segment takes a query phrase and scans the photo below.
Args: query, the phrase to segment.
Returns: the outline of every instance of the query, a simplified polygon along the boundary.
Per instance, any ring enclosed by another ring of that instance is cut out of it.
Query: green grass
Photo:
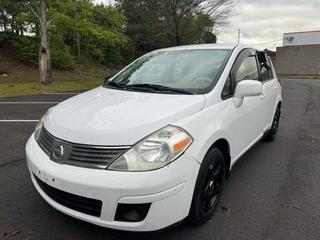
[[[91,89],[103,84],[104,78],[114,74],[119,70],[115,69],[110,69],[102,65],[77,65],[72,69],[66,70],[52,69],[52,73],[54,82],[51,86],[41,86],[39,83],[39,74],[37,65],[27,64],[20,61],[17,56],[10,54],[10,50],[0,48],[0,72],[7,73],[8,77],[4,77],[0,75],[0,97],[28,95],[33,95],[43,93],[70,92]]]
[[[65,92],[85,90],[93,88],[98,86],[102,84],[104,80],[103,78],[88,76],[70,76],[66,77],[58,76],[54,78],[54,83],[49,86],[41,86],[39,83],[38,77],[30,76],[22,77],[10,77],[6,78],[4,77],[0,77],[0,97],[16,96],[27,95],[33,95],[43,93]]]

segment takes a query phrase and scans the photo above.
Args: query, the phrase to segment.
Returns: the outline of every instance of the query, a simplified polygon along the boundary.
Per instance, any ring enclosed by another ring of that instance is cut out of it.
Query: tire
[[[278,131],[280,119],[281,114],[281,110],[280,106],[278,106],[275,113],[272,124],[271,129],[268,131],[263,140],[269,142],[274,140]]]
[[[218,148],[214,147],[206,155],[200,168],[195,187],[189,217],[190,222],[196,225],[204,223],[210,220],[217,206],[222,193],[224,183],[225,179],[225,163],[224,156]]]

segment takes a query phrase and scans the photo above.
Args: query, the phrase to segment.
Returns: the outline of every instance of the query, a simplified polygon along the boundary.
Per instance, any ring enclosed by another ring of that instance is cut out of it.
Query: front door
[[[259,72],[257,59],[254,50],[247,49],[239,55],[232,69],[225,88],[230,88],[229,96],[224,101],[223,105],[228,109],[226,112],[228,116],[226,116],[228,128],[232,134],[231,141],[233,152],[231,157],[234,161],[240,156],[254,143],[261,137],[265,126],[265,110],[263,106],[265,101],[265,95],[249,97],[245,97],[242,104],[237,108],[234,103],[233,94],[237,84],[238,83],[243,80],[255,80],[259,81]],[[226,94],[228,90],[224,90],[224,94]]]

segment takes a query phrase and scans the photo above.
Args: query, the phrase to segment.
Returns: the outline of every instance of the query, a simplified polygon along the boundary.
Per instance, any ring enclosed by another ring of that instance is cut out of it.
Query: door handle
[[[261,94],[263,95],[260,95],[260,99],[263,100],[265,99],[265,94]]]

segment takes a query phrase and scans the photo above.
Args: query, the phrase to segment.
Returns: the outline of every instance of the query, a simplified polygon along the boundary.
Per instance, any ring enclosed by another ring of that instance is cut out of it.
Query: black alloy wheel
[[[206,176],[206,180],[204,183],[201,195],[201,206],[203,213],[207,214],[208,213],[214,208],[217,203],[217,199],[219,195],[221,187],[223,174],[221,172],[222,167],[221,164],[217,163],[210,163],[209,167],[207,170]]]

